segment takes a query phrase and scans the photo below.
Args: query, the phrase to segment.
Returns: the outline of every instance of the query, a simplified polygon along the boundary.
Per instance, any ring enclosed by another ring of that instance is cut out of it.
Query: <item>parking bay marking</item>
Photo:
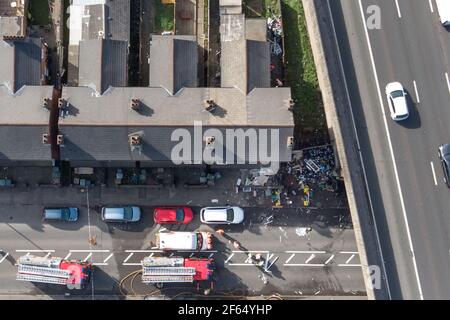
[[[433,162],[431,160],[430,165],[431,163],[431,168],[434,181],[435,186],[439,185],[438,184],[435,171]]]
[[[0,265],[9,255],[9,254],[7,251],[4,256],[0,259]]]

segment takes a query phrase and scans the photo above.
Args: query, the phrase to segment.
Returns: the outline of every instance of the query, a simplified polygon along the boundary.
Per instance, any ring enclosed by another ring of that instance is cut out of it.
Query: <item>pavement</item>
[[[151,196],[142,198],[138,189],[134,188],[117,189],[96,187],[89,189],[42,187],[31,187],[0,190],[0,233],[2,237],[0,243],[0,296],[46,295],[56,298],[68,295],[120,296],[117,283],[126,276],[139,268],[140,261],[146,256],[160,253],[151,248],[155,233],[162,227],[152,221],[153,206],[160,205],[162,197],[175,204],[175,199],[168,197],[165,189],[152,189]],[[365,288],[352,228],[339,228],[339,218],[348,209],[315,209],[295,208],[275,209],[264,207],[244,207],[246,218],[243,225],[226,226],[224,236],[217,235],[215,249],[200,255],[214,258],[218,266],[213,293],[224,295],[270,295],[276,293],[295,298],[304,296],[365,297]],[[44,256],[48,255],[92,261],[95,266],[93,286],[79,292],[70,291],[62,287],[15,281],[16,259],[28,253]],[[142,206],[143,218],[140,223],[125,225],[103,223],[99,213],[100,206],[105,204],[130,202]],[[42,223],[41,218],[42,207],[55,205],[76,205],[80,210],[80,220],[75,223]],[[162,290],[144,285],[136,278],[132,286],[131,280],[124,282],[123,291],[132,297],[156,292],[170,297],[186,291],[194,293],[196,288],[190,285],[165,286]],[[196,230],[215,231],[210,226],[199,224],[198,215],[200,207],[194,206],[196,218],[190,225],[169,227],[174,230]],[[268,262],[270,275],[247,259],[249,252],[261,254]],[[215,192],[212,188],[204,190],[196,190],[208,203]],[[307,235],[299,236],[299,227],[313,228]],[[238,250],[228,240],[240,242],[242,248]],[[95,237],[97,245],[89,245],[89,237]],[[177,204],[186,200],[180,191]],[[187,256],[198,253],[186,252],[181,254]]]
[[[443,174],[437,156],[437,147],[443,143],[448,143],[450,132],[448,125],[450,119],[449,98],[449,83],[446,75],[450,69],[450,34],[440,25],[434,1],[408,0],[388,1],[343,0],[329,1],[346,78],[354,120],[359,140],[368,183],[368,187],[385,264],[391,297],[395,299],[450,299],[450,265],[449,244],[450,218],[446,209],[450,203],[448,190],[443,181]],[[394,81],[400,81],[407,91],[411,115],[407,121],[396,123],[390,119],[384,90],[385,84]],[[370,5],[376,5],[380,9],[381,29],[365,29],[365,23]]]

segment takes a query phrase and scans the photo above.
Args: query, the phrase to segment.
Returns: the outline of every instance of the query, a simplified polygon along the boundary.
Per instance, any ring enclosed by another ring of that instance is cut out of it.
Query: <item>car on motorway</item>
[[[223,207],[206,207],[201,209],[200,214],[200,219],[202,223],[209,224],[237,224],[241,223],[244,219],[244,212],[242,208],[229,206]]]
[[[44,208],[43,213],[43,220],[46,221],[55,221],[76,222],[78,219],[79,213],[78,208],[72,207],[61,207],[59,208]]]
[[[388,102],[391,118],[395,121],[399,121],[407,119],[409,116],[408,106],[406,98],[406,93],[401,83],[397,82],[392,82],[387,84],[385,90]]]
[[[192,221],[193,217],[193,212],[191,208],[184,206],[174,206],[172,207],[159,207],[155,208],[154,213],[154,219],[155,223],[160,224],[187,224]]]
[[[106,222],[121,222],[125,223],[132,222],[138,222],[141,217],[141,211],[139,207],[133,206],[118,206],[116,207],[103,207],[101,213],[102,220]]]
[[[444,175],[444,180],[448,188],[450,188],[450,175],[449,171],[450,163],[450,144],[444,144],[438,147],[438,156],[440,160],[443,169]]]

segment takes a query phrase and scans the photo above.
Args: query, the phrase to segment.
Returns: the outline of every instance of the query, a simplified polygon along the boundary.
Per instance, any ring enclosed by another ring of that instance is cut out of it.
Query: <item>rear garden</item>
[[[293,100],[296,102],[293,110],[296,129],[296,147],[302,148],[325,144],[329,141],[324,109],[321,96],[312,51],[309,40],[303,8],[300,0],[244,0],[244,8],[245,12],[248,17],[264,17],[269,18],[274,16],[278,17],[282,15],[283,19],[284,45],[285,50],[284,55],[286,70],[285,78],[287,86],[291,87]]]

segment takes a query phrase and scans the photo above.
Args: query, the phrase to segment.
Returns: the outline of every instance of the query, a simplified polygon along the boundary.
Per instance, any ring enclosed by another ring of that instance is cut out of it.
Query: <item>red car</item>
[[[159,207],[154,210],[154,219],[155,223],[160,224],[188,224],[193,218],[193,212],[191,208],[182,206],[176,207]]]

